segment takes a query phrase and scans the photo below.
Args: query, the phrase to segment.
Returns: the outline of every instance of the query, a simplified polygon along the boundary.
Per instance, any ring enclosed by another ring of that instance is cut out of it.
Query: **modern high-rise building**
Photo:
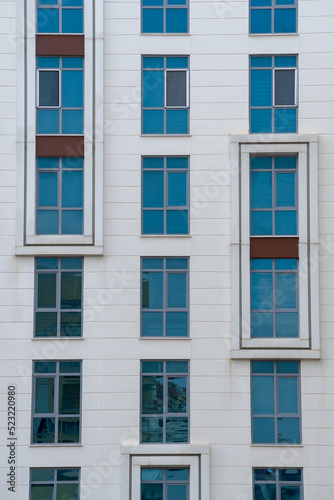
[[[1,407],[0,498],[8,500],[334,500],[334,1],[325,0],[0,0],[0,395]]]

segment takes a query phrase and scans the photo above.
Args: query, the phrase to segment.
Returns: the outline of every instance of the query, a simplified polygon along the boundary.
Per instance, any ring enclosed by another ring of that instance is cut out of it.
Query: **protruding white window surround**
[[[319,321],[318,239],[317,158],[317,135],[284,134],[253,134],[231,136],[231,190],[232,232],[231,236],[232,272],[232,358],[239,359],[278,359],[282,358],[313,359],[320,357]],[[251,338],[250,321],[250,210],[249,187],[250,170],[249,165],[250,155],[259,153],[271,155],[294,154],[298,156],[298,206],[299,248],[299,307],[300,335],[299,339],[281,338]]]
[[[176,444],[166,445],[160,445],[150,444],[148,445],[126,446],[121,447],[122,459],[121,458],[122,467],[122,487],[121,498],[125,500],[140,500],[141,471],[141,467],[153,466],[154,467],[168,467],[172,466],[189,467],[190,471],[189,480],[189,498],[192,500],[210,500],[209,465],[209,446],[197,445],[180,445]]]
[[[36,235],[36,228],[36,134],[36,39],[35,10],[28,9],[27,0],[18,0],[17,19],[17,169],[16,255],[23,255],[91,255],[103,253],[103,15],[103,0],[84,0],[85,35],[84,78],[84,214],[83,235]]]

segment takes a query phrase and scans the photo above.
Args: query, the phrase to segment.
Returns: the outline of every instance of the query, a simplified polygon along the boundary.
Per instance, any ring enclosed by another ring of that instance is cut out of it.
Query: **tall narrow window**
[[[80,474],[80,470],[77,468],[60,468],[56,469],[44,468],[35,469],[31,469],[30,474],[31,493],[30,498],[32,500],[58,500],[62,499],[75,500],[79,500]]]
[[[252,371],[252,442],[255,444],[297,444],[301,443],[300,373],[299,361],[254,361],[251,363]]]
[[[37,234],[83,234],[83,158],[44,158],[37,158],[37,180],[38,186],[36,230]]]
[[[188,6],[189,0],[142,0],[142,33],[188,33]]]
[[[188,258],[142,258],[142,336],[153,337],[151,336],[183,337],[188,336],[188,305],[189,301],[188,272]]]
[[[292,133],[297,132],[297,56],[285,55],[287,56],[251,56],[250,61],[250,133]]]
[[[82,258],[36,258],[36,287],[35,332],[35,337],[77,337],[81,336],[82,326]]]
[[[249,0],[250,4],[250,33],[254,34],[285,33],[295,33],[297,28],[297,0]]]
[[[81,411],[81,361],[35,361],[33,364],[33,396],[32,419],[32,444],[59,444],[80,443]]]
[[[188,234],[189,220],[189,197],[188,193],[189,185],[189,158],[185,157],[146,157],[142,159],[143,174],[142,181],[142,187],[143,191],[142,196],[143,209],[142,230],[143,234]]]
[[[83,33],[83,0],[37,0],[37,33]]]
[[[188,57],[180,56],[171,56],[165,57],[154,56],[146,57],[143,57],[143,103],[142,128],[143,134],[188,134],[189,130],[189,64]]]
[[[142,361],[142,368],[141,413],[141,441],[144,443],[172,443],[181,442],[185,443],[189,441],[189,414],[188,361]]]
[[[252,338],[276,337],[281,338],[298,337],[298,284],[297,259],[251,259],[251,297],[252,315],[251,319],[252,327]]]
[[[37,57],[37,134],[83,134],[83,57]]]

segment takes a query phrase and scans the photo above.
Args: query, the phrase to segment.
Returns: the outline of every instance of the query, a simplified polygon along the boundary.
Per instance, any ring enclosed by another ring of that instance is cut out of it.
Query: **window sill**
[[[296,349],[286,348],[276,349],[272,348],[268,349],[246,349],[243,348],[239,349],[231,349],[231,358],[234,359],[250,360],[251,359],[260,360],[273,359],[277,360],[282,359],[294,359],[298,360],[307,359],[320,359],[320,350],[313,349]]]
[[[69,444],[63,443],[65,444],[60,443],[54,444],[47,443],[45,444],[30,444],[29,447],[32,448],[37,448],[44,447],[42,448],[48,447],[53,448],[58,447],[56,448],[71,447],[78,448],[83,447],[83,444],[79,443],[80,444],[75,444],[67,443]]]
[[[189,33],[165,33],[161,32],[163,33],[140,33],[140,36],[166,36],[170,37],[180,36],[184,37],[185,35],[186,37],[192,35]]]
[[[83,245],[75,245],[74,243],[65,245],[60,244],[52,245],[45,244],[43,245],[35,245],[17,246],[15,250],[15,255],[20,256],[50,256],[54,255],[61,256],[72,256],[99,255],[103,255],[103,246]]]
[[[191,134],[141,134],[141,137],[176,137],[191,137]]]
[[[255,448],[262,447],[260,448],[264,447],[268,448],[269,447],[293,447],[302,448],[305,446],[302,444],[291,444],[281,443],[274,444],[276,443],[270,444],[256,444],[252,443],[250,446]]]
[[[46,341],[53,340],[51,341],[58,340],[62,341],[61,340],[65,341],[69,340],[73,341],[78,340],[84,340],[84,337],[61,337],[51,336],[49,337],[35,337],[31,338],[31,340],[36,341]]]
[[[295,36],[299,36],[299,33],[292,32],[290,33],[249,33],[248,35],[251,37],[264,37],[268,36],[271,37],[276,36],[274,37],[282,36],[286,37]]]
[[[189,234],[185,235],[169,234],[147,234],[143,235],[143,234],[139,236],[142,238],[191,238],[191,235]]]
[[[141,336],[140,335],[139,340],[183,340],[190,341],[191,339],[191,337],[187,336],[188,337],[183,337],[159,336],[151,336],[153,337],[145,336]]]

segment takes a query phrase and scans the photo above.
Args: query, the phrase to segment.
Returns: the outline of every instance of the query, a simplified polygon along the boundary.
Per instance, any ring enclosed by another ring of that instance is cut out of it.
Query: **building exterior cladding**
[[[82,27],[79,13],[64,13],[66,4],[80,11],[80,1],[60,2],[40,2],[38,15],[33,1],[0,1],[0,111],[0,206],[1,436],[0,493],[3,498],[46,500],[63,491],[63,498],[132,500],[157,499],[169,500],[332,499],[334,495],[334,290],[333,162],[334,158],[334,4],[331,0],[265,1],[231,0],[147,1],[84,0]],[[274,203],[264,201],[269,182]],[[57,90],[43,93],[43,83]],[[289,29],[281,28],[285,15]],[[284,175],[290,176],[286,184],[280,185]],[[15,396],[15,430],[12,417]]]

